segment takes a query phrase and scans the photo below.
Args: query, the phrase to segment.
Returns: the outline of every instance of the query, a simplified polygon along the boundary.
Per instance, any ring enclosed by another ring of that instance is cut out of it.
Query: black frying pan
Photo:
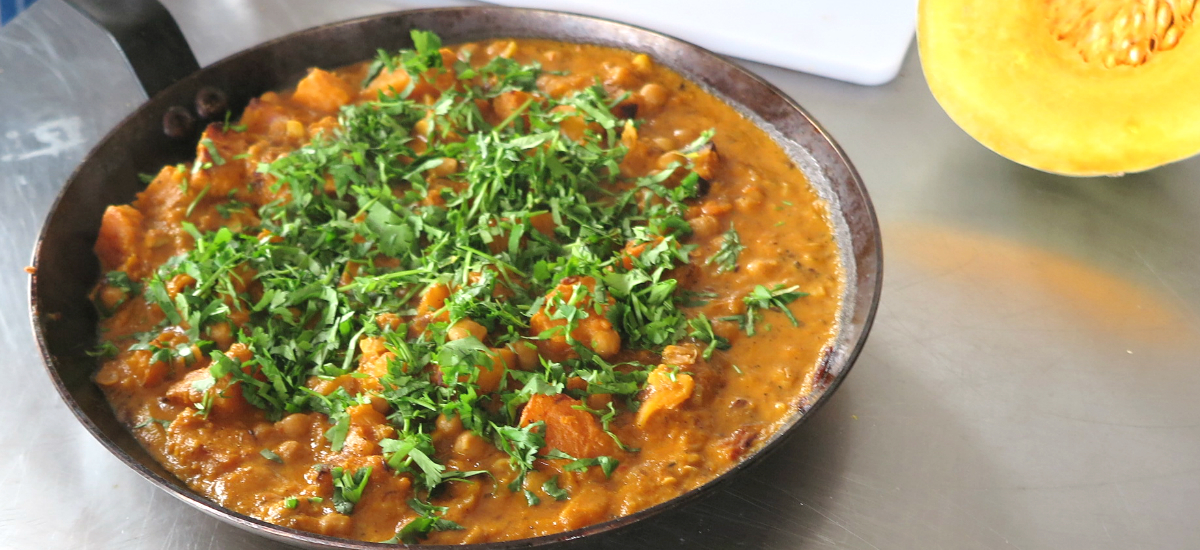
[[[829,202],[848,277],[839,337],[823,361],[821,383],[759,452],[697,490],[640,512],[570,532],[530,539],[481,545],[488,548],[510,548],[542,545],[607,532],[682,505],[732,478],[773,449],[829,397],[846,375],[865,341],[878,303],[883,272],[878,222],[860,178],[839,147],[809,115],[777,89],[751,73],[703,49],[657,33],[610,21],[555,12],[500,8],[448,8],[391,13],[317,27],[256,46],[200,69],[170,14],[154,0],[68,0],[72,4],[110,32],[151,99],[113,129],[71,175],[48,216],[35,248],[30,292],[33,327],[48,371],[62,398],[84,426],[117,457],[154,484],[187,503],[226,522],[281,541],[313,548],[395,548],[391,545],[336,539],[280,527],[225,509],[195,493],[154,461],[117,419],[91,377],[98,364],[84,353],[94,345],[97,318],[87,295],[100,273],[92,248],[106,205],[130,202],[141,188],[138,173],[158,171],[163,165],[190,161],[204,123],[172,125],[173,138],[164,135],[163,122],[167,112],[193,111],[198,91],[213,87],[223,92],[235,114],[253,97],[294,84],[309,67],[337,67],[372,58],[378,47],[391,51],[412,46],[408,32],[415,28],[436,31],[448,44],[501,37],[539,38],[597,44],[642,52],[709,89],[767,129],[805,173],[819,193]]]

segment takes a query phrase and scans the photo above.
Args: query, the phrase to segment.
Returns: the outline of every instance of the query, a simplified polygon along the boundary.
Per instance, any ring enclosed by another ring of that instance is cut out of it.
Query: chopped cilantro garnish
[[[565,490],[559,487],[558,482],[558,477],[556,476],[546,481],[542,486],[542,490],[549,496],[559,501],[566,500],[570,497],[569,493]]]
[[[691,328],[689,335],[697,340],[709,344],[702,353],[703,360],[710,360],[714,350],[724,350],[730,348],[730,342],[726,339],[715,334],[713,327],[709,319],[702,313],[695,318],[689,320],[687,325]]]
[[[215,144],[211,139],[206,138],[201,140],[201,145],[203,145],[210,155],[213,163],[217,166],[225,165],[225,159],[220,154],[218,149]]]
[[[342,452],[351,436],[353,408],[384,403],[395,435],[379,442],[389,471],[411,476],[419,496],[408,503],[419,516],[405,525],[393,541],[416,542],[434,531],[461,528],[430,502],[440,486],[487,472],[451,470],[437,458],[432,436],[439,417],[459,419],[463,427],[506,452],[518,476],[507,488],[536,506],[542,499],[524,483],[541,458],[566,461],[563,470],[576,473],[597,465],[609,477],[620,463],[612,456],[578,459],[546,446],[544,421],[519,426],[520,408],[535,395],[609,394],[615,398],[598,411],[585,406],[622,451],[632,452],[610,428],[619,413],[634,410],[657,353],[685,338],[708,344],[703,359],[728,346],[705,316],[684,313],[711,295],[683,290],[674,273],[693,259],[687,215],[707,185],[689,163],[713,140],[711,129],[680,151],[684,160],[641,178],[620,175],[626,149],[619,138],[628,121],[612,113],[625,96],[613,97],[599,84],[557,98],[536,92],[542,67],[499,57],[482,64],[443,60],[440,38],[430,32],[413,31],[414,49],[380,54],[369,69],[364,87],[386,70],[413,74],[407,89],[382,92],[374,100],[341,108],[337,125],[293,152],[256,165],[263,191],[277,198],[262,205],[239,191],[210,197],[208,185],[191,196],[185,219],[203,202],[232,224],[212,232],[182,221],[195,246],[135,283],[120,271],[107,274],[105,283],[162,311],[162,323],[123,349],[109,342],[95,353],[110,357],[122,349],[150,351],[152,360],[182,365],[204,360],[209,376],[193,382],[199,415],[206,418],[224,388],[236,383],[243,398],[273,421],[294,413],[318,412],[327,417],[324,436],[332,453]],[[573,353],[559,362],[541,356],[539,367],[510,371],[487,389],[482,384],[501,356],[548,339],[562,339]],[[372,468],[323,467],[333,478],[332,504],[339,513],[351,514],[367,488]],[[647,362],[603,358],[577,332],[598,315],[610,321],[624,348]],[[747,313],[739,320],[751,335],[761,309],[780,309],[795,322],[786,306],[801,295],[796,289],[756,287],[745,299]],[[720,271],[735,271],[742,243],[731,225],[718,252],[706,260]],[[347,375],[377,380],[374,390],[317,392],[308,384],[312,379],[334,380]],[[385,373],[358,371],[365,342],[381,342],[389,355]],[[435,97],[409,98],[417,85],[452,71],[459,85]],[[414,317],[419,298],[437,287],[447,294],[438,312]],[[217,348],[208,334],[219,325],[248,355]],[[479,108],[505,94],[520,98],[503,117]],[[449,338],[450,328],[468,320],[481,326],[484,335]],[[565,137],[561,124],[577,116],[587,129],[579,140]],[[555,476],[541,485],[541,492],[559,501],[569,497]],[[211,138],[200,141],[212,162],[197,167],[222,166],[226,162]],[[542,312],[556,325],[533,335],[531,319]],[[277,453],[263,448],[264,459],[283,463]],[[572,377],[586,381],[586,390],[567,384]],[[283,505],[294,509],[300,501],[292,496]],[[242,132],[227,119],[222,129]],[[185,178],[179,192],[192,193]],[[387,314],[397,323],[376,322]]]
[[[157,424],[165,428],[169,427],[171,423],[171,420],[152,418],[154,417],[148,417],[144,421],[133,426],[133,429],[140,429],[149,426],[153,424]]]
[[[353,474],[339,467],[334,467],[331,472],[334,486],[333,501],[335,509],[340,513],[348,515],[352,513],[355,506],[360,500],[369,480],[372,467],[359,468]]]
[[[101,358],[108,358],[117,356],[120,351],[118,347],[110,341],[106,340],[97,345],[97,347],[86,352],[89,356]]]
[[[226,111],[222,127],[222,131],[225,132],[233,131],[236,132],[244,132],[247,128],[247,126],[243,124],[235,125],[231,125],[230,121],[232,113],[231,111]]]
[[[723,234],[723,240],[719,250],[706,260],[706,264],[717,264],[717,272],[732,272],[737,270],[738,264],[737,265],[739,253],[746,248],[741,242],[739,235],[732,225],[729,230]]]
[[[394,538],[382,542],[389,543],[396,543],[415,544],[434,531],[459,530],[464,529],[459,524],[441,517],[448,511],[448,507],[436,506],[413,498],[408,501],[408,504],[419,516],[411,520],[400,530]]]
[[[759,315],[758,310],[775,309],[783,312],[794,326],[798,326],[798,321],[788,307],[791,302],[801,297],[808,296],[807,292],[799,292],[797,286],[785,287],[778,285],[771,289],[762,285],[758,285],[743,299],[748,309],[745,315],[745,325],[747,334],[753,336],[755,332],[755,324]]]
[[[593,466],[599,466],[606,477],[611,477],[613,472],[619,464],[619,461],[612,457],[608,456],[601,456],[593,458],[586,458],[578,459],[557,449],[553,449],[546,454],[546,458],[571,460],[563,466],[564,470],[572,472],[582,471]]]

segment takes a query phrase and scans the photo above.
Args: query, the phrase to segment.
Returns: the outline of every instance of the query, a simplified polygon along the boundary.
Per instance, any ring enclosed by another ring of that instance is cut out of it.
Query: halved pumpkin
[[[1002,156],[1037,169],[1067,175],[1115,175],[1146,170],[1200,153],[1200,25],[1196,25],[1196,0],[920,0],[917,40],[923,68],[932,93],[951,118],[971,136]]]

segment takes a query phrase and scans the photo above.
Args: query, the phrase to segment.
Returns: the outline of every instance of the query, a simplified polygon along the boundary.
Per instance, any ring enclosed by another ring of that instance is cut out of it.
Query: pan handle
[[[152,97],[173,83],[200,69],[199,65],[174,18],[158,0],[64,0],[68,4],[106,31],[123,54],[148,97]]]

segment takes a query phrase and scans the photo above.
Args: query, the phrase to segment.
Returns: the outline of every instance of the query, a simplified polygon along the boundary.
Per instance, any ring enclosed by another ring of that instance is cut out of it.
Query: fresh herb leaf
[[[334,467],[331,472],[334,486],[333,501],[335,509],[340,513],[346,515],[352,515],[355,505],[359,502],[368,483],[372,468],[366,467],[356,470],[353,474],[339,467]]]
[[[562,466],[565,471],[574,472],[583,471],[592,466],[599,466],[606,477],[610,477],[613,472],[619,464],[618,460],[609,456],[601,456],[593,458],[588,458],[578,459],[568,454],[553,448],[546,454],[546,458],[567,460],[571,461]]]
[[[461,530],[462,526],[443,517],[448,510],[448,507],[436,506],[414,498],[407,501],[410,508],[417,512],[418,516],[406,524],[401,529],[394,538],[383,542],[390,543],[402,542],[406,544],[415,544],[429,535],[432,531]]]
[[[542,490],[549,496],[558,501],[567,500],[570,496],[567,491],[559,487],[558,482],[558,475],[547,480],[542,486]]]
[[[702,353],[703,359],[707,361],[711,359],[714,350],[725,350],[731,347],[729,340],[715,334],[710,320],[702,313],[687,322],[690,329],[689,336],[697,340],[709,344]]]
[[[747,307],[747,311],[745,315],[745,329],[747,334],[751,336],[755,335],[755,325],[761,310],[775,309],[781,311],[790,321],[794,326],[798,326],[798,321],[788,307],[789,304],[798,298],[808,296],[808,293],[800,292],[796,286],[786,287],[779,285],[769,289],[763,285],[757,285],[743,300]]]
[[[146,420],[137,424],[132,427],[134,429],[140,429],[148,426],[152,424],[158,424],[164,428],[170,427],[171,422],[170,420],[158,419],[148,416]]]
[[[203,147],[207,150],[212,159],[212,162],[217,166],[224,165],[226,161],[221,155],[215,143],[210,138],[203,138],[200,142]]]
[[[737,270],[738,264],[738,259],[740,252],[746,248],[741,242],[739,235],[731,224],[730,229],[724,233],[722,243],[717,252],[707,259],[705,263],[709,265],[717,264],[717,272],[732,272]]]
[[[117,356],[120,352],[119,348],[110,341],[106,340],[97,345],[97,347],[86,352],[86,354],[92,357],[103,358],[109,358]]]

